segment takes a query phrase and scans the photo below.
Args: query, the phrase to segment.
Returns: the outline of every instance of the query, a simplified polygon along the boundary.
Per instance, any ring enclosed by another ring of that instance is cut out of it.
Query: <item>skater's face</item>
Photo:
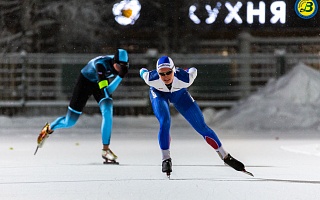
[[[128,67],[126,65],[122,63],[118,64],[119,63],[114,63],[113,66],[116,71],[119,72],[121,71],[121,67],[122,68]]]
[[[162,81],[167,85],[172,83],[173,82],[174,74],[173,70],[170,68],[163,68],[159,69],[158,73]]]

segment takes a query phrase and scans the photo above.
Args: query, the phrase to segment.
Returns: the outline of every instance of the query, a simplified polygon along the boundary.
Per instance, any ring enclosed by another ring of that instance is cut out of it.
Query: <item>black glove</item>
[[[121,78],[125,78],[124,77],[128,72],[128,67],[124,65],[120,65],[120,71],[119,69],[118,74]]]

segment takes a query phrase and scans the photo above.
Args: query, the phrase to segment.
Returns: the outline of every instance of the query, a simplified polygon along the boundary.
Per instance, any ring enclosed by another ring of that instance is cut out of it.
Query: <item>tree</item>
[[[111,3],[107,4],[101,0],[92,1],[80,0],[45,1],[41,0],[0,0],[0,17],[1,21],[0,26],[0,45],[2,53],[9,52],[18,52],[22,50],[29,52],[82,52],[97,51],[96,45],[99,39],[96,35],[103,23],[101,23],[101,16],[100,10],[111,5]]]
[[[184,25],[187,16],[182,16],[181,10],[186,10],[188,6],[187,2],[180,0],[169,1],[157,0],[152,1],[140,0],[142,7],[140,16],[135,25],[122,26],[116,23],[112,11],[113,5],[122,0],[116,0],[108,3],[104,0],[94,0],[90,1],[84,0],[0,0],[0,52],[18,52],[23,50],[30,52],[55,53],[53,52],[86,53],[107,52],[111,49],[119,47],[126,48],[133,51],[137,51],[138,45],[139,51],[144,51],[149,48],[156,48],[161,52],[171,53],[172,52],[180,52],[191,40],[187,40],[190,36]]]

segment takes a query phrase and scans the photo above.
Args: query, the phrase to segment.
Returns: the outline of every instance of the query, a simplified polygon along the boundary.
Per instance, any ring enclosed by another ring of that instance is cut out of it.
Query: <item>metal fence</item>
[[[260,87],[264,86],[269,79],[279,77],[295,65],[300,62],[304,63],[316,69],[320,69],[320,58],[319,54],[239,54],[223,56],[224,55],[200,54],[173,54],[171,55],[177,67],[186,68],[195,66],[198,70],[198,76],[196,80],[189,90],[201,107],[230,107],[240,99],[249,95]],[[13,114],[29,112],[37,108],[39,114],[52,112],[58,108],[66,109],[76,79],[80,73],[80,69],[92,58],[99,55],[89,54],[23,54],[8,54],[0,57],[0,106],[2,114]],[[130,54],[130,69],[128,75],[113,95],[115,110],[115,114],[123,115],[130,114],[144,114],[151,112],[149,106],[148,87],[139,76],[139,69],[145,67],[151,70],[155,68],[156,58],[146,54]],[[94,100],[91,98],[86,107],[92,107],[92,113],[97,111]]]

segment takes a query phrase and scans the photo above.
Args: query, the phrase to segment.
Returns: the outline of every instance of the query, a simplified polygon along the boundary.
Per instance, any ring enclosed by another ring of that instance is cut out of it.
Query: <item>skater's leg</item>
[[[214,148],[220,157],[225,163],[226,164],[238,171],[242,171],[247,173],[252,176],[253,176],[251,173],[246,171],[243,163],[234,158],[228,153],[225,151],[218,137],[215,132],[206,125],[203,115],[198,105],[194,102],[192,103],[194,104],[190,104],[187,109],[182,108],[184,107],[179,107],[177,108],[180,113],[181,110],[181,113],[193,127],[194,129],[202,135],[208,144]],[[183,101],[187,101],[186,99]]]
[[[201,134],[208,144],[214,148],[222,159],[226,156],[227,156],[227,152],[223,149],[222,144],[217,135],[205,122],[203,115],[199,107],[195,101],[193,100],[188,92],[185,92],[181,97],[179,101],[180,103],[175,103],[174,105],[175,107],[184,117],[199,134]]]
[[[113,119],[113,106],[112,99],[108,98],[104,98],[106,99],[101,100],[99,104],[100,109],[102,116],[101,132],[102,136],[102,142],[105,150],[109,149],[110,140],[111,136]]]
[[[73,93],[68,109],[66,116],[63,116],[58,118],[50,124],[48,123],[43,127],[38,137],[38,147],[41,147],[46,139],[47,138],[49,137],[49,134],[52,134],[54,130],[61,128],[69,128],[75,125],[80,116],[85,105],[88,99],[91,95],[93,90],[92,90],[97,84],[93,82],[91,82],[87,79],[80,73],[78,80],[74,88]]]
[[[68,110],[66,116],[60,117],[56,119],[56,120],[51,123],[50,127],[53,131],[54,130],[61,128],[69,128],[75,125],[81,114],[82,113],[75,110],[70,107],[68,107]]]
[[[50,128],[53,130],[61,128],[69,128],[75,125],[85,106],[88,99],[91,95],[93,90],[96,86],[97,84],[92,82],[87,79],[80,73],[76,85],[75,85],[66,116],[61,117],[57,118],[53,123],[52,121]]]
[[[151,90],[150,93],[150,98],[153,110],[154,113],[159,122],[160,126],[158,134],[158,137],[159,145],[162,151],[162,159],[164,160],[170,158],[170,132],[171,121],[169,105],[168,100],[162,97],[158,94],[158,95]]]
[[[162,160],[163,160],[171,159],[170,153],[170,149],[166,149],[168,150],[161,150],[162,156]]]
[[[158,135],[158,139],[162,155],[162,172],[166,173],[169,178],[172,171],[172,163],[170,153],[170,132],[171,121],[169,104],[168,99],[164,98],[159,92],[158,94],[154,91],[150,90],[150,98],[153,110],[154,113],[159,122],[160,126]]]
[[[96,85],[92,88],[92,93],[99,106],[101,113],[102,117],[101,128],[102,146],[103,144],[102,151],[102,157],[107,161],[103,162],[106,164],[110,163],[114,164],[118,164],[118,162],[116,162],[117,156],[113,153],[109,147],[110,143],[112,130],[113,116],[113,102],[111,94],[110,94],[103,89],[99,88],[98,84],[94,84]]]
[[[103,98],[99,103],[100,110],[102,115],[101,131],[103,147],[102,152],[102,156],[106,161],[103,163],[107,164],[111,163],[114,164],[118,164],[118,162],[116,162],[117,156],[113,153],[109,147],[111,136],[112,131],[113,115],[113,103],[111,98]]]

